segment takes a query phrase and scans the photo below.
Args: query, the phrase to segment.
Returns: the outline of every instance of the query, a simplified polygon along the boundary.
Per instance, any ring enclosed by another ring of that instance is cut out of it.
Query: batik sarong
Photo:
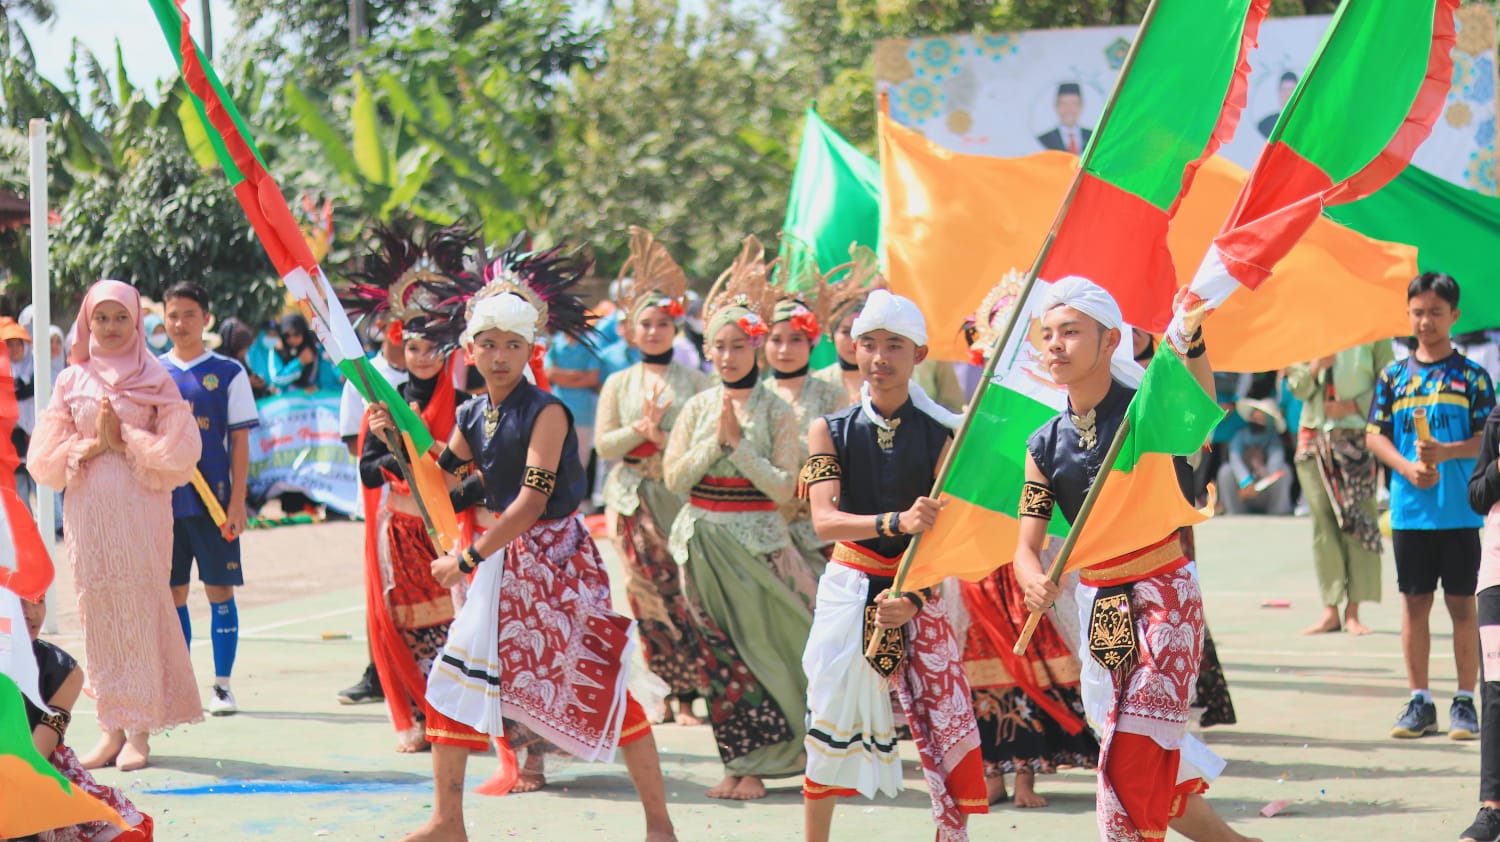
[[[612,611],[608,578],[596,546],[579,517],[540,522],[478,566],[465,607],[450,629],[449,639],[428,680],[427,699],[432,709],[428,726],[428,740],[483,749],[487,743],[482,735],[498,736],[504,733],[503,719],[514,720],[557,749],[582,761],[612,762],[617,747],[642,737],[651,730],[642,710],[626,690],[627,666],[634,650],[633,621]]]
[[[888,682],[864,658],[864,624],[871,583],[868,574],[835,561],[829,564],[820,581],[813,624],[802,664],[808,678],[809,728],[805,743],[808,757],[804,796],[813,799],[853,795],[894,797],[901,789],[901,768],[889,691],[894,687],[919,755],[931,797],[933,814],[941,842],[963,842],[968,839],[962,815],[989,812],[977,731],[961,660],[961,652],[939,598],[932,599],[905,627],[907,640],[903,657]]]
[[[1131,583],[1129,600],[1136,636],[1136,654],[1120,676],[1107,670],[1089,654],[1087,638],[1080,646],[1083,699],[1087,715],[1102,732],[1097,791],[1098,824],[1101,838],[1109,842],[1131,842],[1164,838],[1170,820],[1181,815],[1188,795],[1203,792],[1222,770],[1225,763],[1187,731],[1189,708],[1202,657],[1204,630],[1201,592],[1191,565]],[[1087,631],[1097,589],[1081,582],[1077,592],[1082,627]]]

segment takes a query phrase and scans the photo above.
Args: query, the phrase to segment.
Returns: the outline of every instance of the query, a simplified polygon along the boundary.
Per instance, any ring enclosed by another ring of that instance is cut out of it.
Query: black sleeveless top
[[[1079,432],[1072,420],[1071,411],[1065,411],[1047,422],[1028,439],[1028,452],[1046,477],[1055,495],[1059,511],[1070,523],[1074,522],[1125,417],[1127,408],[1137,391],[1113,380],[1104,400],[1094,409],[1096,441],[1093,447],[1085,449],[1079,444]],[[1185,459],[1176,456],[1174,462],[1180,486],[1186,498],[1191,499],[1192,470]]]
[[[918,497],[930,494],[943,446],[952,436],[951,430],[918,409],[908,400],[893,417],[901,422],[895,431],[893,449],[887,453],[877,442],[878,427],[865,416],[861,403],[825,416],[842,473],[839,500],[839,510],[850,514],[871,515],[908,509]],[[888,559],[901,555],[910,541],[910,535],[901,535],[894,537],[878,537],[856,542],[869,550]]]
[[[75,659],[62,649],[48,642],[38,639],[32,642],[33,653],[38,665],[39,675],[39,689],[43,699],[50,700],[59,691],[64,683],[78,665]],[[49,712],[37,708],[29,698],[24,697],[30,731],[34,731],[40,723],[42,716]]]
[[[555,488],[539,520],[553,520],[570,516],[576,511],[585,494],[586,482],[572,417],[560,400],[523,380],[499,406],[493,434],[486,436],[486,415],[491,403],[486,394],[469,401],[458,410],[457,423],[484,479],[487,507],[496,512],[504,510],[520,492],[531,434],[538,415],[549,405],[562,406],[567,416],[568,428],[557,471]]]

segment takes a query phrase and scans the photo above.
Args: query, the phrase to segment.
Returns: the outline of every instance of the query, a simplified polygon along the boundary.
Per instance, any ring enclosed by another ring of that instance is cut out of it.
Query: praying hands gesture
[[[741,441],[743,435],[741,426],[737,416],[733,402],[727,392],[722,398],[717,434],[717,438],[721,446],[730,450],[737,448]]]
[[[648,441],[660,447],[664,447],[666,443],[666,433],[659,428],[661,421],[671,402],[670,398],[663,399],[664,384],[658,383],[651,396],[644,404],[641,417],[630,425],[634,431]]]
[[[121,422],[109,397],[102,399],[97,422],[98,434],[93,445],[83,454],[83,459],[90,459],[110,451],[123,453],[126,449],[122,433]]]

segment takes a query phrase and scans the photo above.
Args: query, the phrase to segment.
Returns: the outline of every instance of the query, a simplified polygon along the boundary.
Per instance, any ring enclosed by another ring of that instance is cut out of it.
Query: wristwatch
[[[723,441],[719,441],[719,448],[722,454],[727,455],[733,452],[735,446]]]

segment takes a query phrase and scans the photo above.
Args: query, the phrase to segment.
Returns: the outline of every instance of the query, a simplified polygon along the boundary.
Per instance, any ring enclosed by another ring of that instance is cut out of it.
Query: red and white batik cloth
[[[447,644],[428,678],[427,699],[436,715],[429,723],[429,740],[452,736],[460,745],[477,735],[439,733],[447,726],[458,725],[490,737],[503,734],[502,718],[525,725],[557,749],[580,760],[611,762],[618,746],[639,735],[640,723],[629,722],[631,733],[622,733],[630,700],[626,685],[634,644],[633,621],[612,611],[608,578],[598,550],[580,518],[573,517],[538,523],[478,567],[462,611],[451,626]]]
[[[933,598],[906,626],[908,641],[905,658],[887,683],[864,658],[862,641],[869,575],[834,560],[820,577],[813,622],[802,664],[808,678],[809,728],[805,742],[808,759],[804,796],[814,799],[836,796],[896,796],[901,788],[901,769],[890,697],[894,686],[921,761],[941,842],[967,842],[963,815],[989,812],[979,737],[959,645],[939,599]]]
[[[1080,647],[1082,697],[1088,717],[1102,733],[1097,792],[1098,825],[1101,838],[1107,842],[1135,842],[1165,838],[1169,820],[1181,816],[1187,795],[1203,792],[1224,769],[1224,761],[1187,731],[1187,721],[1204,645],[1204,620],[1201,591],[1192,565],[1132,583],[1130,600],[1137,640],[1136,659],[1123,676],[1123,693],[1116,683],[1116,678],[1088,653],[1087,629],[1097,588],[1080,583],[1076,594],[1083,636]]]
[[[42,842],[136,842],[153,838],[153,820],[139,811],[135,806],[119,789],[101,784],[85,769],[72,750],[64,744],[57,746],[47,760],[64,777],[80,790],[97,799],[116,811],[131,828],[123,830],[109,821],[90,822],[41,832],[37,838]]]

